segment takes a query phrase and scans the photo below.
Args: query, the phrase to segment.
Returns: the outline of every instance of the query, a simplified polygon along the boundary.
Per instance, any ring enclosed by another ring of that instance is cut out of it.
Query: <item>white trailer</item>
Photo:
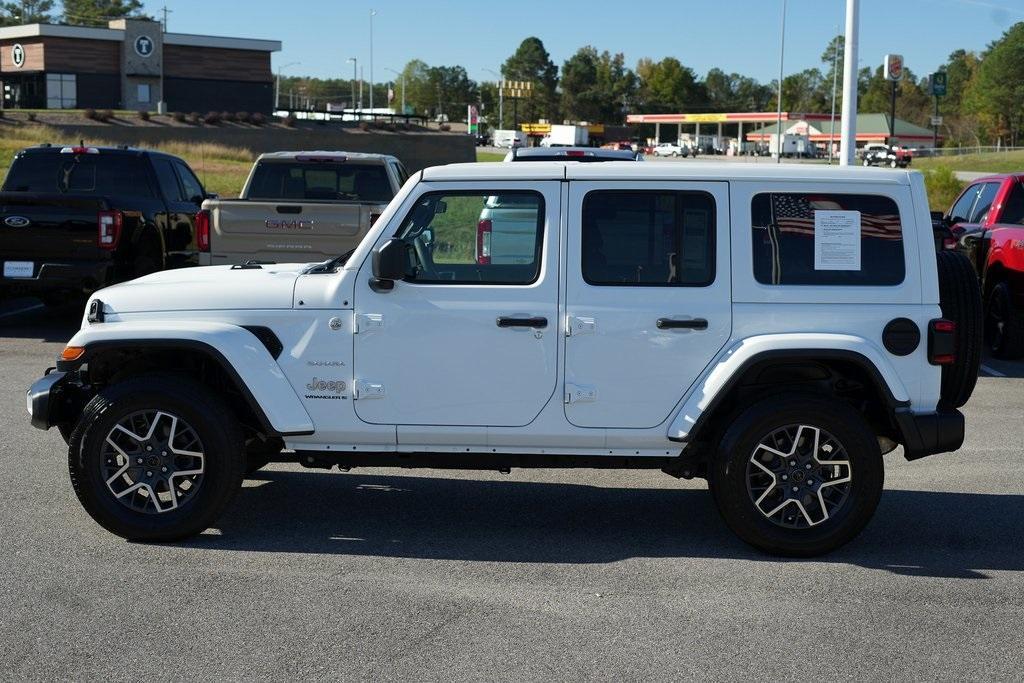
[[[526,147],[528,143],[527,137],[525,132],[513,130],[495,130],[493,134],[493,143],[494,147],[513,149],[511,148]]]
[[[784,157],[798,157],[813,156],[814,148],[808,136],[799,134],[790,134],[788,133],[781,136],[772,133],[769,137],[769,147],[772,157],[776,157],[780,154]]]
[[[580,146],[584,146],[588,145],[589,139],[588,127],[580,125],[552,125],[549,134],[540,142],[541,146],[550,147]]]

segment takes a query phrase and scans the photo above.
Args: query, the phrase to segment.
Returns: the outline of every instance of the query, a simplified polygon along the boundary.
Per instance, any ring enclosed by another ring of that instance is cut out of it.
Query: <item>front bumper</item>
[[[35,381],[27,391],[26,400],[26,406],[31,419],[31,425],[39,429],[46,430],[62,421],[67,398],[64,384],[68,383],[69,373],[57,371],[53,368],[49,368],[43,377]]]
[[[948,410],[922,414],[915,414],[905,409],[896,411],[895,418],[901,433],[904,450],[904,455],[907,460],[914,460],[935,454],[955,451],[962,446],[965,436],[965,422],[963,414],[957,410]]]

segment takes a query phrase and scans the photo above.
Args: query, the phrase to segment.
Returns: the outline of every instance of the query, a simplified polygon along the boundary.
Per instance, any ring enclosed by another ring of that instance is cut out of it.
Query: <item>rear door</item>
[[[648,428],[660,425],[731,335],[731,313],[728,211],[728,185],[724,182],[665,182],[571,182],[569,191],[566,284],[567,337],[565,356],[565,413],[570,423],[581,427]]]

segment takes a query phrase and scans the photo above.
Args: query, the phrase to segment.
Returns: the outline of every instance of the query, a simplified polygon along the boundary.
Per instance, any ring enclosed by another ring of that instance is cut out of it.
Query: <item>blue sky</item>
[[[287,67],[286,74],[326,77],[350,77],[353,68],[345,59],[355,55],[369,80],[369,11],[374,8],[374,76],[378,82],[394,77],[385,68],[400,70],[409,59],[419,58],[432,65],[461,64],[476,81],[495,78],[483,69],[497,70],[525,36],[538,35],[558,66],[583,44],[624,54],[632,67],[640,57],[676,57],[702,75],[713,66],[769,81],[778,74],[779,39],[778,32],[782,0],[614,2],[610,0],[507,0],[502,2],[373,0],[146,0],[146,10],[155,15],[165,3],[170,10],[169,31],[275,39],[283,41],[283,51],[273,56],[274,68],[294,61],[302,64]],[[920,76],[932,72],[955,48],[982,49],[1015,22],[1024,21],[1024,0],[861,0],[860,66],[880,64],[885,52],[903,53],[906,65]],[[787,74],[817,65],[827,41],[844,19],[845,0],[788,0],[785,66]]]

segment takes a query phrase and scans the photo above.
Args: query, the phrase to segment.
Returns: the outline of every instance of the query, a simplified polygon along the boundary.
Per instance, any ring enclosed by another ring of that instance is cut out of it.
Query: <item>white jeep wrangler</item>
[[[182,539],[215,523],[249,472],[271,461],[291,461],[312,467],[391,466],[507,470],[512,467],[656,468],[678,477],[704,477],[726,522],[743,540],[771,553],[809,557],[836,548],[857,535],[874,512],[883,488],[883,455],[902,445],[907,460],[958,449],[964,438],[963,406],[974,387],[979,360],[980,299],[970,265],[956,253],[935,253],[925,188],[919,173],[799,166],[542,163],[470,164],[430,168],[411,178],[356,250],[320,264],[222,266],[161,272],[99,291],[90,299],[82,325],[51,370],[28,391],[28,407],[36,427],[57,426],[68,442],[71,483],[85,508],[104,528],[129,539]],[[479,224],[497,204],[531,214],[507,245],[495,238],[483,256]]]

